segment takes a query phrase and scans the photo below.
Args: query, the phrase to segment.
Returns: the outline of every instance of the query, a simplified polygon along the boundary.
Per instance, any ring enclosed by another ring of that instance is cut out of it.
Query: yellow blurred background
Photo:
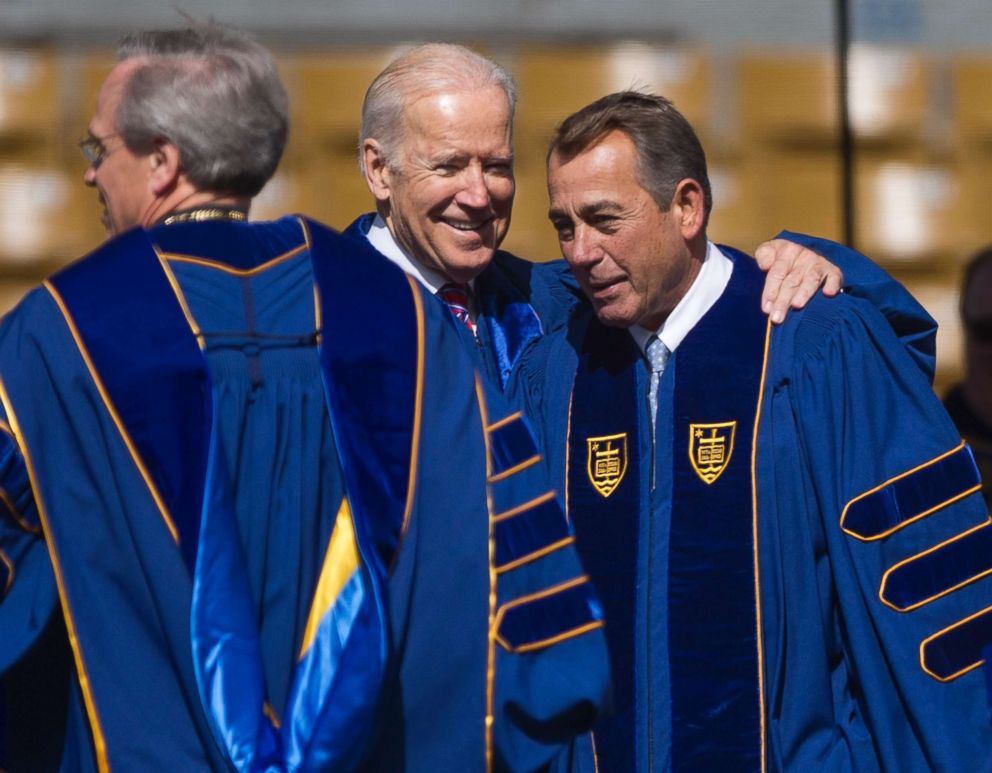
[[[837,69],[832,47],[747,48],[725,51],[703,44],[620,41],[581,44],[525,41],[479,48],[505,64],[518,78],[521,96],[515,131],[517,195],[507,249],[536,261],[558,257],[556,240],[545,216],[544,153],[550,132],[564,115],[610,91],[639,85],[670,97],[696,127],[707,150],[714,192],[711,238],[749,251],[784,227],[841,240],[843,236]],[[960,373],[960,334],[956,316],[960,263],[992,239],[992,51],[931,52],[919,46],[857,43],[849,59],[849,107],[855,139],[856,245],[908,285],[940,324],[938,392]],[[113,63],[107,47],[0,44],[0,312],[10,308],[28,287],[56,268],[94,248],[103,238],[95,193],[81,184],[85,165],[75,143],[84,134],[99,85]],[[403,44],[306,48],[272,46],[291,96],[291,141],[278,173],[258,198],[252,217],[265,218],[302,211],[341,229],[372,204],[357,168],[356,150],[361,100],[371,79]]]

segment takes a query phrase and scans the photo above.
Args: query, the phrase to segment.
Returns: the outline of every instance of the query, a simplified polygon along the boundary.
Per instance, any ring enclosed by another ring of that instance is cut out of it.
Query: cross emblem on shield
[[[690,424],[689,453],[691,465],[701,480],[708,485],[716,481],[728,466],[733,451],[736,425],[736,421],[706,424]]]
[[[610,496],[621,483],[627,468],[627,432],[613,435],[587,438],[587,471],[589,479],[596,491],[605,498]]]

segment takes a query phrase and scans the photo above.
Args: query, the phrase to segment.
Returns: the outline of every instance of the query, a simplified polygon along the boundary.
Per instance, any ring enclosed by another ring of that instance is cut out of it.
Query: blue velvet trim
[[[639,417],[643,410],[644,396],[638,392],[637,368],[645,368],[640,351],[627,331],[603,326],[593,318],[585,335],[574,383],[569,421],[568,514],[576,535],[576,548],[601,600],[607,624],[605,628],[613,685],[613,712],[599,721],[594,728],[600,772],[620,773],[635,770],[635,617],[640,496]],[[608,497],[604,497],[591,483],[588,471],[589,453],[588,439],[623,434],[627,435],[626,473]]]
[[[369,245],[366,239],[349,238],[308,220],[315,278],[319,291],[323,330],[320,354],[333,427],[361,546],[371,546],[373,553],[362,558],[373,562],[376,577],[386,577],[399,542],[407,497],[415,415],[418,362],[423,355],[418,339],[413,293],[420,290],[412,287],[406,275]]]
[[[980,484],[980,476],[970,448],[964,446],[957,451],[941,459],[929,463],[849,503],[840,523],[844,530],[864,540],[877,539],[900,528],[914,519],[941,507]]]
[[[980,528],[946,543],[930,552],[912,558],[888,572],[881,593],[882,599],[901,611],[924,603],[992,572],[992,524],[986,524]]]
[[[180,535],[180,549],[191,575],[195,564],[212,408],[210,383],[204,358],[145,232],[137,228],[116,237],[87,258],[52,276],[50,281],[64,301],[94,365],[124,425],[151,476]]]
[[[761,771],[762,734],[757,645],[757,602],[755,594],[751,464],[752,439],[760,386],[767,319],[759,308],[763,275],[750,257],[721,248],[735,260],[731,280],[719,300],[691,331],[676,351],[673,417],[673,483],[669,554],[668,619],[672,720],[672,771]],[[713,424],[736,421],[732,454],[720,476],[707,485],[691,465],[691,424]]]
[[[493,468],[492,475],[498,475],[535,456],[538,452],[536,444],[525,421],[521,417],[504,425],[489,433]]]
[[[938,679],[948,681],[982,663],[985,651],[992,641],[992,608],[988,608],[969,620],[941,633],[923,644],[921,650],[921,657],[925,669]]]
[[[361,244],[368,245],[367,235],[375,219],[375,213],[365,213],[356,218],[342,233],[342,235],[357,241]]]
[[[557,500],[551,499],[543,503],[521,513],[496,522],[494,526],[495,535],[496,569],[535,553],[570,536],[568,526]]]
[[[572,587],[503,609],[497,635],[512,650],[534,647],[574,632],[585,626],[602,620],[603,615],[590,582],[583,582]]]

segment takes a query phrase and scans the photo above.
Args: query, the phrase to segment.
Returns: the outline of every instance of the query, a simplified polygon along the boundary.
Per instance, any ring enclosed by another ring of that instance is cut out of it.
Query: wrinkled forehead
[[[509,105],[505,92],[496,84],[488,83],[475,88],[454,87],[424,88],[408,96],[403,105],[401,139],[438,138],[468,143],[506,142],[510,139],[511,123]]]
[[[578,190],[622,190],[629,193],[635,190],[644,191],[637,173],[637,153],[632,141],[625,133],[615,130],[602,134],[579,148],[571,149],[571,153],[564,153],[557,149],[550,154],[548,161],[549,188],[559,187],[567,191]]]

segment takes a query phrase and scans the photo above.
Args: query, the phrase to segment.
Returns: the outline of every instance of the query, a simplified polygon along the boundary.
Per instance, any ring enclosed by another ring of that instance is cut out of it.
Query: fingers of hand
[[[768,315],[780,304],[782,296],[785,296],[785,308],[789,307],[788,302],[795,287],[801,279],[795,276],[797,261],[806,249],[788,240],[776,239],[764,243],[757,248],[755,255],[761,268],[768,273],[762,295],[762,309]]]
[[[757,247],[754,254],[755,259],[759,266],[763,271],[767,271],[774,263],[777,252],[777,244],[781,244],[784,240],[773,240],[764,242]]]
[[[830,268],[826,278],[823,283],[823,292],[826,296],[831,297],[835,296],[842,290],[844,277],[842,271],[836,266],[832,264],[828,264]]]

